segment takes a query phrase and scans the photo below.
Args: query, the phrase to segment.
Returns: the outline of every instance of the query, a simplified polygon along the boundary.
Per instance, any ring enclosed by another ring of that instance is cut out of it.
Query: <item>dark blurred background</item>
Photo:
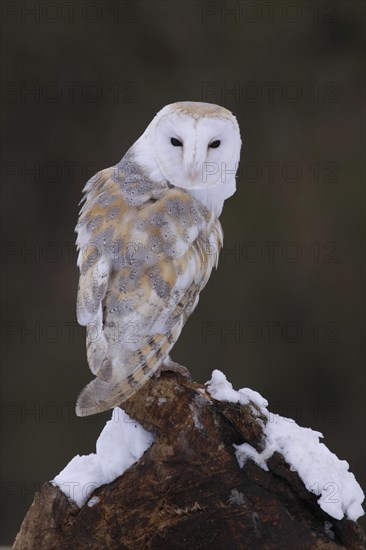
[[[117,163],[163,105],[179,100],[206,101],[223,105],[237,114],[244,142],[236,195],[226,202],[222,218],[226,244],[221,260],[172,354],[174,359],[189,367],[196,381],[206,382],[215,367],[224,371],[235,388],[251,387],[268,399],[270,409],[323,433],[326,445],[345,461],[364,487],[365,440],[364,409],[364,304],[363,281],[364,241],[364,184],[363,81],[364,3],[360,1],[309,2],[123,1],[2,1],[1,5],[2,43],[1,99],[2,103],[2,303],[2,491],[1,544],[11,543],[38,487],[58,473],[74,455],[94,452],[96,440],[110,413],[79,420],[73,413],[77,393],[92,378],[86,363],[84,332],[76,323],[75,306],[78,277],[74,244],[79,201],[85,181],[96,171]]]

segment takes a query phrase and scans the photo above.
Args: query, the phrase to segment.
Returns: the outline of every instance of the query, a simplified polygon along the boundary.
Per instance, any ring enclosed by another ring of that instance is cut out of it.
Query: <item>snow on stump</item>
[[[340,460],[319,441],[321,434],[298,426],[292,421],[267,412],[267,402],[257,393],[248,389],[235,391],[220,371],[214,371],[210,382],[205,387],[175,373],[165,373],[151,380],[132,398],[123,404],[124,412],[117,407],[98,440],[96,454],[74,458],[52,482],[45,483],[28,511],[13,546],[14,550],[53,550],[71,548],[75,550],[171,549],[320,550],[365,549],[364,535],[356,520],[362,513],[363,493],[344,461]]]

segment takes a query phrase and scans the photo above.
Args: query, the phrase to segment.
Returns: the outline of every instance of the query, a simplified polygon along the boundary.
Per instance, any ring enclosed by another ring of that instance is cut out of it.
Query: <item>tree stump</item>
[[[265,471],[249,460],[242,469],[237,462],[233,445],[248,442],[258,450],[262,450],[262,426],[253,409],[259,410],[255,404],[241,405],[214,400],[204,386],[187,379],[176,373],[164,373],[158,378],[153,378],[143,386],[136,395],[122,405],[123,409],[146,429],[156,434],[156,440],[139,461],[113,482],[94,491],[93,495],[99,498],[98,503],[91,507],[86,504],[80,509],[67,498],[58,488],[47,482],[37,494],[24,520],[13,547],[14,550],[46,550],[69,549],[77,550],[172,549],[318,550],[365,549],[365,539],[359,524],[344,518],[339,521],[327,515],[319,506],[315,495],[307,491],[297,473],[291,470],[280,454],[276,453],[268,462],[269,471]]]

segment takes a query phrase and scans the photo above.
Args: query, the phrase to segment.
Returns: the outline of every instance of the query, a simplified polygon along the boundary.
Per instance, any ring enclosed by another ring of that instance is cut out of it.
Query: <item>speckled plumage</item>
[[[80,276],[77,305],[77,315],[79,323],[87,326],[87,356],[90,369],[96,377],[82,392],[77,403],[77,414],[81,416],[92,414],[114,407],[128,398],[153,374],[167,357],[189,316],[197,305],[199,294],[206,284],[213,268],[217,263],[223,237],[220,223],[214,211],[194,196],[190,189],[177,187],[163,175],[140,164],[141,152],[136,143],[116,166],[103,170],[86,183],[84,201],[77,226]],[[203,104],[180,104],[175,109],[184,117],[214,116],[213,111],[230,113],[220,107]],[[187,112],[188,107],[195,112],[195,116]]]

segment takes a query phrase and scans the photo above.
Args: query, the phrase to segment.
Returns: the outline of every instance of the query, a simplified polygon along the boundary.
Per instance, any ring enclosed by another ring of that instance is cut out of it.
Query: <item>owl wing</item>
[[[92,414],[120,403],[134,393],[155,371],[168,354],[176,341],[186,320],[196,305],[199,293],[205,285],[218,256],[222,241],[221,227],[216,218],[212,218],[207,209],[186,192],[178,188],[149,189],[139,186],[143,193],[139,193],[138,186],[127,184],[110,169],[102,171],[86,185],[86,201],[81,211],[77,228],[78,238],[80,276],[77,311],[79,324],[87,325],[87,353],[90,369],[98,377],[84,389],[78,401],[77,414]]]

